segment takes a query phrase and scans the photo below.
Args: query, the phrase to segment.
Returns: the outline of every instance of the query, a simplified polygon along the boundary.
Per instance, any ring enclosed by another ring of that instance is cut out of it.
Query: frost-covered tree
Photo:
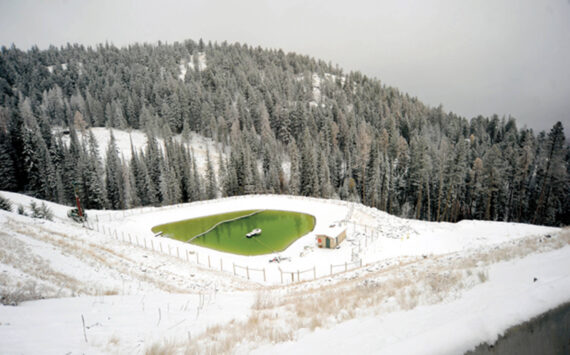
[[[217,197],[218,185],[214,168],[210,156],[209,150],[207,150],[206,157],[206,199],[214,199]]]
[[[116,209],[124,209],[126,206],[124,186],[124,179],[121,161],[119,157],[114,134],[111,132],[109,144],[107,149],[106,160],[106,167],[105,182],[107,195],[107,199],[111,208]]]

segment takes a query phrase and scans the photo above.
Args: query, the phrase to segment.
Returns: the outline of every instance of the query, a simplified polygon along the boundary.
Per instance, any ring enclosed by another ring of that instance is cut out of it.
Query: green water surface
[[[209,232],[192,240],[191,243],[197,245],[221,251],[244,255],[259,255],[282,251],[300,237],[314,230],[315,218],[310,215],[296,212],[272,210],[246,210],[197,218],[156,226],[151,229],[155,233],[162,231],[164,235],[184,242],[190,240],[195,236],[208,230],[220,222],[238,218],[238,219],[219,224]],[[261,234],[251,238],[246,238],[246,234],[257,228],[263,229]]]

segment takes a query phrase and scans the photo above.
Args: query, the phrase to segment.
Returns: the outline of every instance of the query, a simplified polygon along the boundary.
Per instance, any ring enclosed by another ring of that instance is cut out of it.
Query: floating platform
[[[248,233],[246,235],[247,238],[250,238],[257,235],[261,234],[262,230],[258,228],[255,229]]]

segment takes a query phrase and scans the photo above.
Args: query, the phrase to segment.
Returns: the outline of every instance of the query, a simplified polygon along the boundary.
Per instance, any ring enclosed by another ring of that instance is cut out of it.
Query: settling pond
[[[171,238],[220,251],[249,256],[266,254],[283,251],[290,245],[299,238],[313,230],[315,223],[315,219],[312,215],[296,212],[272,210],[245,210],[190,219],[156,226],[151,229],[155,233],[161,232],[166,236]],[[247,239],[246,234],[257,228],[262,230],[261,234]]]

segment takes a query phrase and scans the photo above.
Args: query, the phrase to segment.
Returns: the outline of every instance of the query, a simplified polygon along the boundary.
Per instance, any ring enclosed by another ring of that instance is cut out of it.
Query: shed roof
[[[339,235],[342,231],[346,230],[346,226],[332,225],[330,226],[322,227],[315,231],[316,236],[317,235],[324,235],[332,237],[335,237]]]

